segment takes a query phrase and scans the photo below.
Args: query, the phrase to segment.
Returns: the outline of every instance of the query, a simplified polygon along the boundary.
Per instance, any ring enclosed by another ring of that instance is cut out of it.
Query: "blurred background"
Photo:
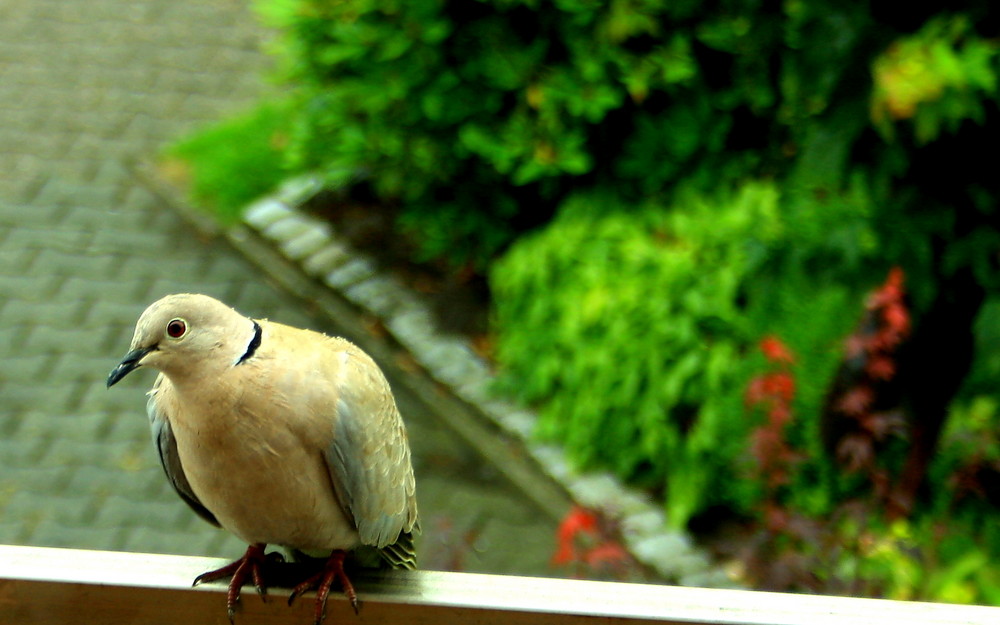
[[[307,206],[417,290],[442,303],[450,327],[468,336],[498,372],[497,394],[529,406],[540,414],[536,437],[561,445],[578,468],[599,468],[647,491],[661,502],[670,528],[686,530],[718,559],[734,581],[758,588],[1000,605],[1000,185],[991,149],[997,145],[1000,14],[986,1],[900,11],[880,2],[477,1],[7,2],[0,10],[4,541],[66,544],[66,519],[58,520],[33,492],[56,492],[82,537],[107,508],[94,493],[115,481],[75,467],[83,456],[149,473],[133,500],[165,490],[138,430],[117,412],[141,408],[141,384],[111,400],[95,385],[145,302],[179,288],[206,291],[256,315],[297,323],[295,308],[240,266],[240,260],[192,240],[129,175],[124,162],[155,157],[162,176],[187,191],[223,224],[239,222],[244,206],[294,174],[318,173],[328,190]],[[599,522],[580,509],[556,523],[498,528],[496,534],[540,541],[530,571],[551,571],[549,559],[561,537]],[[112,459],[104,440],[126,423],[128,452]],[[461,521],[450,546],[488,530]],[[145,551],[124,532],[117,542],[93,543]],[[565,568],[580,552],[556,551],[552,561]],[[438,461],[444,474],[462,472],[454,460]]]

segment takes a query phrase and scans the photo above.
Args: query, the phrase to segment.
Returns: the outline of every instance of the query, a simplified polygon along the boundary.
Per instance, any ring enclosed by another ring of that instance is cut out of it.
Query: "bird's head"
[[[248,353],[249,347],[259,340],[259,325],[214,298],[198,294],[176,294],[167,296],[150,305],[142,314],[137,323],[129,351],[108,377],[106,386],[111,387],[136,368],[147,367],[159,370],[171,378],[210,373],[212,366],[232,366]]]

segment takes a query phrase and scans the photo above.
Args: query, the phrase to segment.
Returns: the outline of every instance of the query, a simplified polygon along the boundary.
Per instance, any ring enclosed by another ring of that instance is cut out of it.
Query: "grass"
[[[212,211],[223,224],[237,223],[244,206],[275,188],[291,173],[285,163],[281,147],[286,142],[289,129],[289,104],[282,102],[264,102],[248,112],[210,126],[182,139],[165,150],[160,163],[161,172],[170,180],[186,188],[191,196],[199,205]]]

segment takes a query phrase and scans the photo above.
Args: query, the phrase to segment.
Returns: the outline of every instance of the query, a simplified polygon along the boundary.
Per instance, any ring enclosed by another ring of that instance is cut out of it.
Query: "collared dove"
[[[300,593],[316,587],[316,623],[324,618],[326,598],[334,580],[338,580],[356,612],[357,596],[342,566],[347,552],[363,546],[374,547],[385,562],[398,568],[415,568],[412,534],[419,531],[414,478],[406,432],[387,381],[371,357],[346,340],[263,320],[248,319],[216,299],[196,294],[168,295],[149,306],[138,320],[128,354],[107,378],[108,388],[139,366],[160,370],[146,404],[154,442],[167,477],[181,498],[206,520],[229,531],[250,544],[244,556],[226,567],[200,575],[194,583],[231,577],[227,605],[231,622],[243,583],[252,580],[263,598],[265,592],[261,573],[267,543],[307,553],[321,552],[329,557],[323,570],[293,589],[289,603]]]

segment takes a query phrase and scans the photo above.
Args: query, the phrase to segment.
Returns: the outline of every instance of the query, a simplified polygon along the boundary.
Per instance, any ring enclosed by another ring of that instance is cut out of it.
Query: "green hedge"
[[[540,435],[563,442],[580,466],[608,466],[624,478],[664,492],[669,518],[682,527],[695,513],[719,504],[747,511],[760,496],[759,488],[748,484],[744,465],[749,431],[760,424],[744,406],[744,390],[764,365],[754,346],[760,337],[777,329],[798,355],[799,403],[816,411],[840,355],[839,340],[857,321],[852,309],[857,298],[843,288],[810,286],[807,276],[785,276],[792,283],[775,284],[759,278],[768,261],[762,252],[794,237],[787,217],[779,209],[779,193],[772,183],[754,182],[730,193],[681,193],[673,206],[624,206],[614,197],[586,195],[570,199],[546,230],[522,238],[492,269],[491,280],[496,301],[497,359],[502,364],[504,390],[540,408]],[[799,434],[802,443],[817,446],[816,435]],[[829,505],[829,491],[820,505]]]
[[[245,206],[262,195],[274,190],[291,171],[286,165],[284,147],[288,140],[290,105],[285,102],[266,102],[245,113],[204,129],[168,147],[164,154],[167,163],[182,167],[194,199],[212,209],[224,224],[236,222]]]
[[[996,420],[995,358],[981,355],[997,345],[992,327],[1000,285],[1000,232],[995,228],[1000,187],[992,154],[1000,134],[1000,56],[991,2],[969,1],[939,11],[920,6],[898,11],[862,3],[627,0],[489,0],[457,2],[442,0],[258,0],[262,10],[283,34],[277,44],[291,90],[287,158],[291,168],[321,170],[333,181],[395,210],[399,229],[416,240],[424,256],[489,271],[495,298],[497,357],[505,387],[542,414],[541,435],[561,441],[581,466],[603,466],[664,495],[669,519],[677,526],[719,504],[773,522],[775,509],[822,519],[846,499],[866,501],[874,511],[888,502],[913,512],[966,510],[946,485],[992,451],[967,457],[965,441],[983,425],[958,417],[931,468],[932,489],[912,508],[928,458],[913,457],[889,426],[894,418],[866,406],[870,422],[856,453],[873,453],[866,474],[845,472],[823,430],[836,431],[834,400],[865,382],[844,358],[844,341],[862,319],[865,298],[895,265],[903,270],[912,331],[878,399],[907,414],[910,438],[937,442],[937,428],[954,397],[956,414]],[[787,425],[746,406],[747,387],[775,366],[756,349],[763,337],[776,337],[795,357],[786,367],[796,386]],[[762,486],[759,466],[779,466],[759,454],[766,429],[779,438],[788,478]],[[932,535],[932,527],[917,516],[884,563],[889,574],[905,555],[910,534]],[[956,594],[968,578],[958,565],[949,583],[926,579],[920,596]],[[953,544],[942,557],[969,562]],[[874,488],[866,479],[876,475],[890,480]],[[1000,554],[1000,540],[983,542]],[[973,332],[981,353],[973,360]]]

